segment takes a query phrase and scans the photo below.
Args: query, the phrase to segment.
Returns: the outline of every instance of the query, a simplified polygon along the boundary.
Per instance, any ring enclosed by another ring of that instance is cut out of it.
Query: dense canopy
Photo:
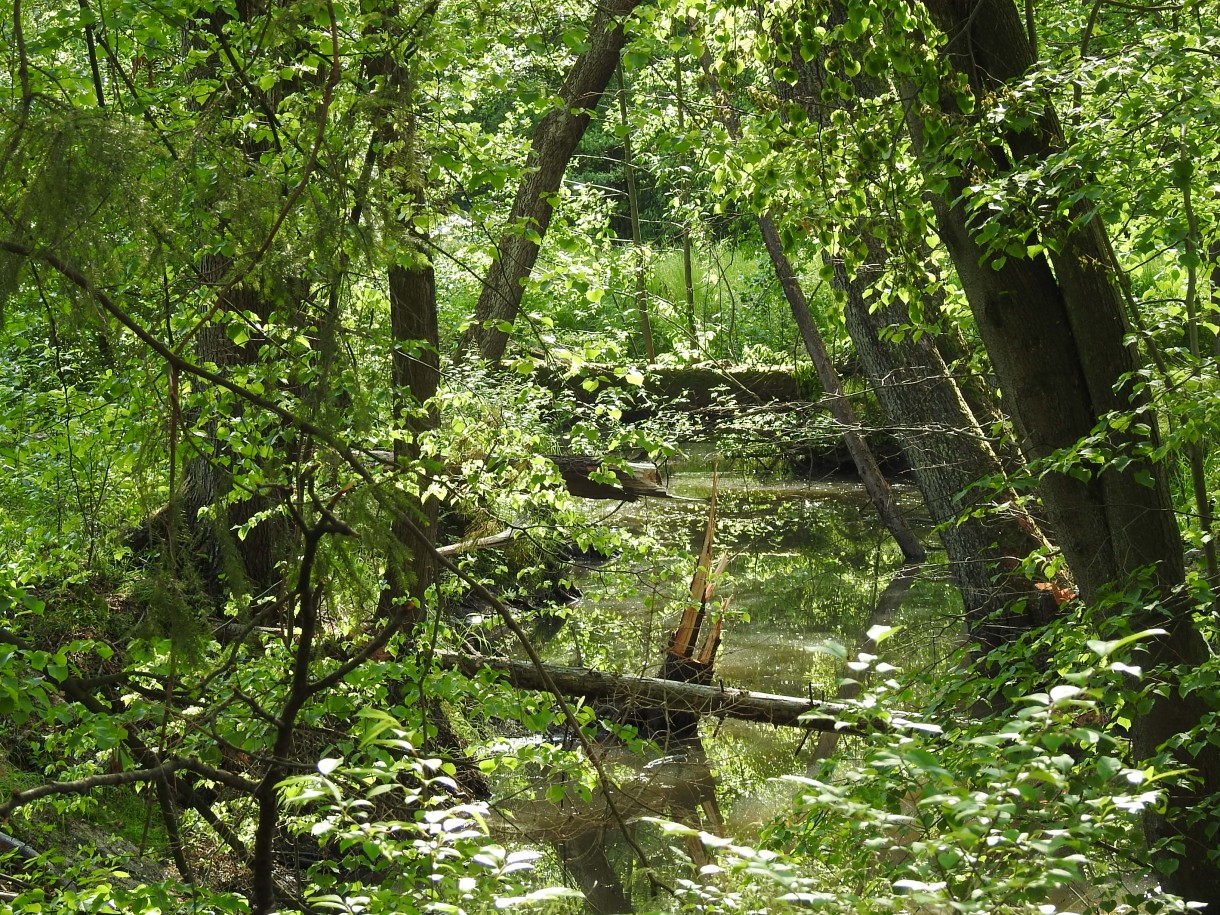
[[[378,912],[589,911],[1162,912],[1220,900],[1216,521],[1220,292],[1220,7],[1212,0],[1070,4],[1006,0],[603,0],[428,2],[377,0],[8,0],[0,9],[0,906],[15,912]],[[814,670],[827,700],[722,690],[716,652],[751,625],[749,603],[780,594],[797,632],[830,634]],[[805,587],[787,501],[763,510],[720,482],[713,465],[781,476],[848,471],[863,494],[795,535],[837,564],[833,588]],[[767,771],[734,771],[716,716],[791,723],[806,708],[805,729],[828,732]],[[922,602],[953,643],[933,659],[893,621],[903,601]],[[666,474],[713,452],[699,490],[676,500]],[[747,588],[731,596],[734,567],[764,552],[782,559]],[[765,825],[718,809],[734,797],[772,797]],[[836,602],[873,620],[867,633],[825,609]]]

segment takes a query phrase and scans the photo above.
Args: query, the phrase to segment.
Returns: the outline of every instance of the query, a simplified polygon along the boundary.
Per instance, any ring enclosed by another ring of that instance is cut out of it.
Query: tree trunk
[[[400,467],[409,468],[415,487],[422,492],[429,483],[421,465],[420,436],[437,426],[438,417],[431,403],[439,386],[439,335],[434,268],[421,249],[417,248],[415,263],[408,267],[396,264],[389,269],[390,312],[393,347],[391,366],[393,400],[396,420],[409,435],[395,441],[394,456]],[[391,528],[396,547],[387,568],[387,596],[393,599],[410,598],[418,611],[411,616],[421,617],[426,590],[434,583],[436,575],[435,559],[430,547],[434,545],[439,506],[437,498],[422,499],[412,493],[404,493],[402,509],[414,517],[416,525],[428,539],[428,543],[417,543],[401,521],[392,522]]]
[[[777,229],[771,216],[759,216],[759,224],[765,244],[809,355],[828,399],[828,407],[842,430],[843,438],[867,493],[881,520],[899,547],[906,562],[922,562],[927,557],[922,545],[911,530],[875,457],[864,438],[859,421],[842,385],[820,332],[814,323],[811,311],[795,271],[785,252]]]
[[[776,726],[798,727],[814,731],[842,730],[846,733],[884,732],[914,728],[927,730],[928,726],[898,715],[881,718],[871,718],[848,704],[750,691],[719,685],[684,682],[656,677],[634,677],[569,666],[546,665],[545,669],[553,683],[564,695],[620,703],[628,710],[661,709],[670,712],[762,722]],[[530,662],[438,651],[435,656],[438,666],[474,678],[488,671],[500,673],[507,683],[515,688],[542,691],[549,689],[538,669]],[[842,718],[853,722],[845,727]]]
[[[603,458],[574,455],[545,455],[558,468],[568,493],[581,498],[603,499],[633,502],[641,498],[670,498],[655,464],[642,462],[626,462],[626,468],[611,465],[603,468]],[[592,473],[611,472],[617,482],[613,484],[592,478]]]
[[[1017,508],[994,509],[991,504],[1015,504],[1015,495],[1007,488],[998,492],[976,485],[985,480],[1003,480],[1003,468],[964,401],[930,335],[897,338],[885,332],[893,325],[909,322],[905,307],[896,302],[880,303],[871,288],[871,269],[849,277],[842,261],[835,264],[836,282],[845,295],[845,321],[861,364],[872,385],[887,421],[902,443],[929,512],[948,557],[951,572],[962,596],[970,632],[987,652],[1052,619],[1059,608],[1052,594],[1017,571],[1019,565],[1033,550],[1047,546],[1031,518]],[[875,252],[870,262],[884,265],[885,253],[874,239]]]
[[[913,86],[907,120],[926,169],[948,183],[934,199],[941,236],[947,243],[1030,461],[1043,460],[1092,436],[1099,421],[1112,411],[1138,417],[1148,430],[1144,438],[1109,429],[1104,440],[1114,451],[1157,442],[1156,419],[1146,400],[1123,381],[1135,366],[1119,294],[1112,280],[1113,263],[1104,228],[1097,217],[1074,211],[1075,223],[1020,235],[1023,243],[1041,243],[1056,254],[1003,259],[981,245],[965,203],[971,181],[1005,174],[1014,164],[1038,164],[1063,150],[1062,133],[1049,102],[1033,128],[1004,128],[986,138],[992,161],[985,167],[976,159],[966,164],[926,142],[925,123],[941,118],[942,112],[919,107]],[[1089,467],[1086,480],[1055,470],[1041,475],[1041,491],[1061,546],[1085,600],[1096,601],[1111,587],[1126,588],[1149,569],[1148,611],[1132,627],[1161,626],[1168,632],[1152,644],[1152,664],[1200,664],[1209,650],[1193,624],[1189,599],[1182,593],[1185,561],[1162,466],[1128,450],[1129,465]],[[971,81],[979,119],[1007,81],[1022,79],[1034,60],[1018,10],[1011,0],[982,0],[968,6],[948,0],[927,0],[927,8],[949,39],[944,54]],[[1178,750],[1180,762],[1196,768],[1202,781],[1197,792],[1180,785],[1171,788],[1169,814],[1149,813],[1145,821],[1150,844],[1165,839],[1181,844],[1174,870],[1165,876],[1165,888],[1188,899],[1220,906],[1220,870],[1209,856],[1215,845],[1205,823],[1191,822],[1190,808],[1220,789],[1220,750],[1206,746],[1197,757]],[[1171,684],[1153,693],[1151,710],[1134,722],[1135,753],[1144,759],[1168,741],[1200,724],[1212,711],[1197,692],[1183,697]]]
[[[464,352],[476,344],[484,360],[495,365],[502,359],[509,335],[500,325],[512,323],[517,318],[526,280],[530,275],[553,212],[552,201],[594,111],[615,72],[625,40],[623,21],[643,0],[608,0],[598,5],[589,29],[588,49],[578,56],[558,93],[563,103],[550,111],[537,125],[524,179],[520,183],[505,229],[476,306],[475,321],[465,334],[458,350]]]
[[[769,214],[758,216],[758,223],[765,245],[803,341],[829,402],[828,407],[842,431],[843,439],[867,493],[880,519],[896,542],[908,563],[925,561],[926,554],[921,543],[911,530],[873,452],[866,442],[854,409],[846,395],[823,338],[813,319],[812,313],[796,272],[786,253],[774,220]],[[738,119],[727,99],[721,99],[722,118],[731,138],[741,136]],[[717,95],[723,95],[711,71],[708,54],[702,60],[704,73],[712,83]]]
[[[682,214],[682,225],[681,234],[682,240],[683,274],[685,315],[687,326],[692,342],[697,341],[693,271],[693,262],[691,228],[686,214]],[[685,114],[685,102],[683,84],[683,68],[681,58],[675,55],[674,64],[675,98],[677,119],[679,134],[684,136],[686,131]],[[686,191],[686,183],[684,180],[681,197],[685,201]]]
[[[218,422],[213,420],[207,428],[206,452],[199,451],[187,460],[180,488],[165,516],[170,525],[168,541],[172,547],[177,537],[172,527],[180,518],[185,522],[188,550],[202,574],[208,595],[219,602],[228,594],[246,592],[257,602],[280,598],[283,582],[278,563],[289,525],[275,514],[275,506],[281,498],[273,484],[233,499],[232,452],[216,438]],[[265,336],[256,332],[243,345],[230,342],[225,324],[231,317],[252,313],[264,322],[270,318],[274,305],[264,292],[243,281],[235,283],[227,277],[233,262],[228,256],[205,254],[200,259],[198,273],[204,284],[219,288],[211,314],[198,327],[193,346],[199,363],[213,362],[220,369],[257,365]],[[218,9],[196,11],[187,30],[187,41],[195,51],[209,47],[202,36],[221,34],[234,16]],[[247,141],[241,150],[251,172],[257,168],[260,155],[266,151],[266,142]],[[243,25],[255,24],[267,11],[253,4],[240,4],[237,12]],[[237,119],[254,100],[227,95],[226,116]],[[221,59],[211,53],[200,66],[199,76],[215,78],[221,71]],[[276,482],[268,459],[262,468],[267,484]],[[224,319],[219,325],[211,319],[217,315]],[[180,570],[182,557],[172,557]],[[235,531],[247,528],[240,538]]]
[[[1028,468],[1012,430],[1011,420],[1004,411],[997,392],[984,376],[969,366],[975,353],[962,332],[944,312],[944,281],[938,270],[922,303],[924,319],[935,329],[934,342],[967,406],[980,428],[986,433],[990,444],[1009,478],[1019,478],[1026,474]],[[927,269],[932,270],[932,250],[921,242],[918,247]]]
[[[416,140],[416,115],[410,61],[387,54],[370,63],[370,72],[380,79],[373,118],[373,148],[381,169],[392,178],[393,188],[399,198],[398,250],[392,250],[388,276],[390,323],[392,424],[404,433],[394,440],[394,461],[407,476],[401,489],[389,493],[399,513],[410,516],[426,539],[422,544],[399,517],[391,521],[391,538],[383,588],[378,603],[378,616],[389,617],[396,607],[405,606],[404,627],[408,629],[425,618],[425,593],[437,577],[433,550],[439,506],[435,498],[421,498],[429,482],[422,466],[421,437],[437,426],[438,420],[433,402],[439,386],[439,331],[434,267],[427,254],[426,235],[416,226],[416,215],[426,207]]]
[[[899,299],[887,296],[878,284],[891,262],[890,251],[862,219],[844,233],[868,248],[861,267],[852,267],[839,258],[832,259],[835,286],[844,297],[845,321],[862,366],[873,387],[888,424],[901,441],[946,553],[952,573],[962,595],[969,632],[988,652],[1053,617],[1059,608],[1051,592],[1019,572],[1020,564],[1033,550],[1047,546],[1032,520],[1018,509],[992,510],[990,503],[1016,504],[1015,495],[1005,487],[997,493],[977,486],[982,480],[1004,480],[1004,470],[951,375],[931,335],[887,334],[889,327],[911,323],[907,308]],[[813,123],[832,129],[831,109],[824,101],[823,92],[834,92],[824,78],[830,47],[817,59],[806,61],[799,48],[792,52],[792,65],[797,74],[796,85],[780,87],[781,96],[802,106]],[[878,98],[884,88],[874,80],[859,75],[851,80],[857,98]],[[882,215],[886,209],[866,185],[864,193],[872,196],[870,211]],[[845,17],[842,6],[833,7],[829,20],[840,24]],[[851,103],[845,100],[837,104],[848,109]]]

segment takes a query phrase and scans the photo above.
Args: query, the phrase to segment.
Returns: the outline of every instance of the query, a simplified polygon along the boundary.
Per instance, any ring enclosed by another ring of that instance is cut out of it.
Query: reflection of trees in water
[[[893,575],[902,558],[852,486],[793,489],[730,489],[732,478],[722,480],[717,538],[733,557],[726,592],[751,619],[730,622],[718,670],[730,685],[759,688],[757,680],[782,677],[793,687],[777,690],[803,695],[813,678],[815,694],[832,694],[839,662],[808,650],[828,637],[857,652],[870,625],[903,625],[909,629],[882,646],[881,655],[902,654],[895,662],[920,668],[929,656],[925,620],[957,605],[931,563],[924,577]],[[570,623],[550,647],[550,657],[614,670],[637,674],[654,666],[677,617],[677,607],[688,586],[692,549],[702,538],[707,508],[699,503],[647,506],[617,519],[658,542],[653,561],[633,568],[613,560],[587,573],[580,583],[589,599],[571,614]],[[702,729],[717,772],[726,782],[719,784],[704,758],[668,757],[646,764],[621,750],[615,760],[620,784],[612,789],[616,807],[629,823],[653,815],[714,832],[720,828],[720,804],[754,796],[765,779],[794,769],[798,735],[780,745],[749,728],[730,727],[724,732]],[[555,770],[537,775],[538,785],[501,806],[523,839],[551,844],[575,885],[585,892],[594,911],[629,911],[632,877],[626,843],[601,790],[554,792],[561,776]],[[685,854],[698,861],[702,851],[696,838]],[[804,759],[816,749],[812,741],[800,755]]]
[[[585,895],[589,910],[599,913],[630,913],[631,858],[622,852],[624,826],[634,831],[641,818],[658,817],[717,835],[725,834],[715,782],[700,740],[687,742],[679,753],[649,760],[633,755],[620,748],[610,748],[615,764],[631,773],[620,777],[610,786],[597,785],[592,791],[577,791],[569,773],[547,768],[535,774],[532,790],[497,804],[491,825],[494,832],[533,843],[550,843],[568,874]],[[698,867],[710,860],[697,836],[686,837],[684,852]],[[614,804],[607,801],[607,787]]]
[[[805,626],[811,632],[854,632],[871,603],[880,530],[873,513],[859,502],[857,488],[844,486],[842,497],[810,496],[799,492],[762,490],[726,492],[722,500],[720,540],[734,558],[730,567],[737,606],[749,608],[755,620],[761,623],[782,618]],[[899,559],[887,540],[881,567],[883,573]]]
[[[852,645],[863,631],[878,594],[902,559],[853,483],[768,487],[748,478],[727,474],[721,481],[718,540],[733,557],[728,569],[734,609],[748,613],[751,622],[731,621],[724,648],[725,653],[752,652],[756,643],[781,641],[795,650],[803,643],[828,637]],[[600,633],[594,644],[571,633],[560,637],[565,663],[599,663],[598,652],[609,652],[604,661],[614,670],[646,670],[659,637],[670,623],[668,606],[684,591],[692,549],[699,549],[706,507],[692,502],[642,506],[614,519],[656,540],[655,563],[632,569],[608,565],[580,583],[589,598],[577,616],[577,630]],[[917,604],[934,607],[945,587],[920,584],[914,593]],[[671,488],[691,493],[691,483],[677,476]],[[766,659],[767,669],[774,670],[777,657]]]

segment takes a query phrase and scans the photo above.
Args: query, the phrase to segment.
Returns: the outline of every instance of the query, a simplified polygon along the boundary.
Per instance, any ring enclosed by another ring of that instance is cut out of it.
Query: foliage
[[[644,3],[627,19],[622,71],[631,104],[621,124],[611,83],[544,225],[506,226],[512,200],[534,173],[529,141],[587,47],[593,4],[298,2],[14,2],[0,26],[0,505],[0,721],[5,813],[14,831],[116,816],[181,872],[165,881],[125,876],[104,850],[27,869],[4,904],[11,911],[270,911],[477,911],[521,907],[567,910],[561,856],[492,840],[483,775],[542,796],[593,798],[608,771],[561,741],[607,735],[642,753],[647,742],[590,704],[574,709],[438,666],[443,650],[522,651],[514,626],[543,633],[567,619],[550,656],[636,673],[663,650],[664,621],[688,579],[691,513],[611,519],[570,497],[548,453],[579,453],[620,461],[674,456],[708,424],[651,402],[635,316],[639,256],[662,364],[800,365],[791,313],[755,227],[758,214],[774,217],[836,362],[851,365],[833,270],[876,273],[876,294],[907,308],[894,338],[965,336],[959,375],[993,380],[929,200],[965,175],[968,225],[990,271],[1052,255],[1087,227],[1108,228],[1138,368],[1122,380],[1150,409],[1106,411],[1090,434],[1023,470],[1022,493],[1055,473],[1104,487],[1107,474],[1167,465],[1184,542],[1200,552],[1182,593],[1149,598],[1149,578],[1113,583],[1111,598],[1016,641],[969,677],[934,667],[909,631],[888,646],[909,662],[911,685],[868,657],[867,710],[937,712],[943,733],[896,733],[850,742],[826,770],[794,778],[791,808],[761,836],[700,836],[712,862],[694,877],[645,826],[610,847],[629,892],[673,885],[677,898],[645,903],[712,912],[820,906],[845,911],[1054,911],[1066,888],[1086,883],[1090,908],[1171,912],[1177,903],[1138,879],[1181,860],[1176,845],[1142,849],[1137,823],[1216,746],[1212,711],[1162,748],[1133,748],[1124,730],[1163,698],[1215,707],[1215,664],[1138,673],[1130,622],[1172,604],[1214,644],[1215,345],[1219,323],[1217,11],[1212,0],[1130,11],[1121,5],[1029,4],[1041,57],[1032,70],[979,98],[947,64],[949,46],[922,7],[889,0],[791,0],[756,9],[712,0]],[[849,641],[895,559],[852,505],[827,508],[799,534],[827,555],[815,572],[786,538],[808,506],[727,500],[723,533],[744,591],[729,616],[803,652],[811,628]],[[539,242],[506,367],[453,357],[506,229]],[[760,462],[838,443],[839,428],[802,410],[713,419],[718,452]],[[510,547],[459,553],[417,589],[399,587],[431,553],[411,527],[446,545],[513,530]],[[622,164],[629,135],[641,191],[644,250],[630,247]],[[1057,114],[1063,137],[1050,155],[1016,155],[1009,140]],[[418,398],[395,372],[440,351],[437,394]],[[762,766],[718,747],[730,792],[748,795]],[[392,297],[394,278],[435,269],[435,303]],[[829,655],[789,661],[794,682],[832,688]],[[404,339],[395,319],[436,306],[435,341]],[[955,624],[959,605],[926,582],[918,599]],[[881,428],[865,378],[847,381],[867,426]],[[1191,817],[1216,823],[1214,799],[1198,798]],[[813,119],[793,93],[811,92],[827,116]],[[912,111],[923,119],[923,154],[909,136]],[[579,610],[561,604],[579,585],[589,597]],[[571,556],[612,560],[581,572]],[[989,714],[960,719],[982,697]],[[745,569],[763,551],[781,559]]]
[[[1128,875],[1125,859],[1132,857],[1149,867],[1137,840],[1141,812],[1162,802],[1163,783],[1177,774],[1154,766],[1125,766],[1124,738],[1099,703],[1117,690],[1128,691],[1135,668],[1122,659],[1143,633],[1119,640],[1088,642],[1096,666],[1072,670],[1046,692],[1025,695],[995,717],[867,740],[858,761],[833,764],[810,776],[791,776],[792,808],[774,821],[755,847],[706,833],[699,838],[717,857],[695,880],[682,881],[683,911],[787,911],[814,906],[828,911],[863,912],[904,911],[913,904],[932,911],[1003,912],[1077,910],[1139,912],[1187,911],[1182,901]],[[864,698],[865,708],[886,710],[911,700],[911,692],[891,676]],[[692,834],[690,827],[665,822],[666,834]]]

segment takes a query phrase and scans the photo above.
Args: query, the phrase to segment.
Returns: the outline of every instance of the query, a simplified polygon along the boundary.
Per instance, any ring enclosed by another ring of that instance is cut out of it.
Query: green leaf
[[[1086,642],[1087,647],[1100,657],[1104,658],[1123,648],[1134,643],[1162,636],[1167,634],[1166,630],[1158,628],[1149,629],[1115,640],[1104,641],[1100,640],[1090,640]]]
[[[630,50],[623,55],[623,65],[625,70],[635,70],[643,68],[647,66],[650,60],[650,56],[646,53],[636,50]]]
[[[877,624],[870,627],[866,634],[867,638],[877,644],[881,643],[904,628],[901,626],[886,626]]]

